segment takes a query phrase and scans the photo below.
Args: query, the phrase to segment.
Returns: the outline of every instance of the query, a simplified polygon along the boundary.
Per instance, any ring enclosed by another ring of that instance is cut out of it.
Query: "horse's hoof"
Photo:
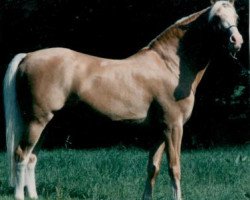
[[[34,200],[38,199],[38,195],[30,195],[29,198]]]
[[[29,198],[32,199],[38,199],[38,196],[36,192],[37,191],[28,193]]]
[[[24,196],[15,196],[15,200],[24,200]]]

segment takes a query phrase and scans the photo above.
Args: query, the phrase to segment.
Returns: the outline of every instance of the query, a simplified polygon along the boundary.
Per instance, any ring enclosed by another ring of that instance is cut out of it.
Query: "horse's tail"
[[[17,101],[16,86],[16,76],[19,64],[25,58],[26,54],[22,53],[23,54],[17,54],[12,60],[8,66],[4,79],[4,84],[3,88],[4,100],[5,115],[6,125],[6,140],[7,152],[8,164],[10,175],[10,185],[13,186],[15,185],[15,171],[14,152],[17,147],[18,144],[22,134],[24,126],[23,127],[23,122],[22,117],[20,111],[19,105]]]

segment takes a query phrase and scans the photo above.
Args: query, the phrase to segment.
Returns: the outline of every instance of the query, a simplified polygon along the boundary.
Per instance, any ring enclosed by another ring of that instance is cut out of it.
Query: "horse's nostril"
[[[233,35],[231,35],[230,38],[230,42],[234,44],[236,43],[236,37]]]

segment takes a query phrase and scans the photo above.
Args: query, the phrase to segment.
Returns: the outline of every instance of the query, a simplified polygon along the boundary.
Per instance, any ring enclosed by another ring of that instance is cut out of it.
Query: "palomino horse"
[[[180,171],[180,156],[183,126],[190,116],[193,108],[196,89],[203,76],[216,47],[223,46],[232,55],[239,51],[243,42],[242,37],[237,28],[237,15],[232,1],[214,1],[211,6],[178,21],[168,28],[147,46],[132,56],[122,60],[114,60],[96,57],[61,48],[54,48],[41,50],[30,53],[16,55],[9,65],[4,81],[4,96],[6,124],[7,149],[11,172],[10,184],[15,187],[15,198],[20,200],[24,199],[24,189],[26,185],[29,197],[36,199],[35,168],[37,158],[33,151],[43,130],[56,112],[68,104],[69,100],[73,97],[75,101],[82,101],[97,111],[115,121],[120,120],[145,121],[149,115],[150,107],[155,101],[162,112],[159,120],[162,127],[161,140],[150,153],[148,165],[148,174],[143,199],[152,199],[152,192],[160,166],[162,155],[165,149],[167,155],[170,175],[173,187],[173,195],[175,200],[181,200]]]

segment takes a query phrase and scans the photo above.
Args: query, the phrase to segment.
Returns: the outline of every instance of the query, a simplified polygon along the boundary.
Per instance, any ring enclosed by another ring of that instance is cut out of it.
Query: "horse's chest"
[[[191,93],[188,97],[181,100],[175,100],[172,98],[167,98],[165,95],[165,97],[160,103],[163,108],[164,112],[164,116],[167,123],[173,123],[178,121],[182,121],[183,123],[184,124],[190,117],[192,113],[194,102],[194,95],[192,94]]]

